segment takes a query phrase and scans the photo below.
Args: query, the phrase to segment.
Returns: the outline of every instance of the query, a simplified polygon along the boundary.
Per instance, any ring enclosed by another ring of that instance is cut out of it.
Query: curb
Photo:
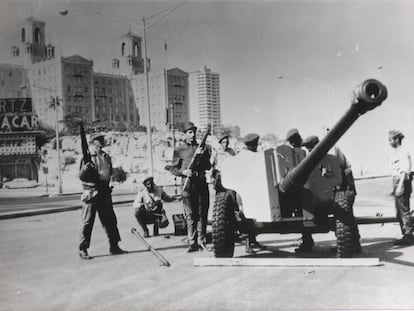
[[[16,218],[32,216],[48,214],[61,212],[72,211],[77,210],[82,208],[82,205],[76,205],[74,206],[65,207],[57,208],[41,209],[33,210],[29,210],[18,212],[8,212],[1,214],[0,215],[0,220]],[[125,200],[123,201],[118,201],[111,203],[114,205],[130,203],[131,203],[135,200]]]

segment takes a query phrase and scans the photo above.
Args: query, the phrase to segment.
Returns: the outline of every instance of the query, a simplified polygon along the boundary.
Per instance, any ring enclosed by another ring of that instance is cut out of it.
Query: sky
[[[242,135],[253,132],[263,135],[272,133],[283,139],[290,128],[298,128],[303,138],[313,134],[322,136],[326,127],[331,127],[349,107],[353,89],[367,78],[375,78],[387,85],[389,97],[379,108],[360,117],[347,133],[339,140],[338,145],[353,165],[354,170],[383,171],[388,169],[386,159],[389,149],[387,133],[391,129],[400,129],[405,135],[404,143],[414,154],[414,106],[410,91],[414,86],[414,1],[352,1],[291,1],[193,1],[184,2],[175,10],[157,22],[147,30],[148,52],[153,71],[169,68],[178,67],[188,72],[199,70],[205,66],[220,74],[222,114],[223,124],[240,125]],[[150,16],[181,2],[177,1],[130,1],[16,0],[0,0],[0,63],[10,63],[10,48],[16,40],[16,23],[31,15],[46,22],[46,34],[49,40],[63,56],[78,54],[94,61],[94,70],[100,72],[107,71],[117,51],[119,38],[129,30],[142,35],[142,18]],[[58,15],[58,10],[70,10],[67,16]],[[128,26],[118,20],[128,21],[141,28]],[[164,42],[169,46],[165,53]]]

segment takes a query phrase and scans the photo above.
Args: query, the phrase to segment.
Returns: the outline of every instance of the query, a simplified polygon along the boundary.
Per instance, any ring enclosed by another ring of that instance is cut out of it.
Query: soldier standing
[[[219,149],[214,149],[211,160],[212,166],[212,175],[214,188],[217,192],[222,190],[220,170],[220,166],[224,160],[235,155],[235,151],[229,147],[229,135],[225,134],[220,137],[218,141],[220,145]]]
[[[182,195],[184,210],[186,217],[189,245],[188,252],[198,251],[200,249],[207,249],[206,244],[206,234],[207,220],[209,205],[209,190],[205,175],[205,171],[211,168],[209,145],[201,151],[196,140],[196,135],[197,127],[191,122],[186,122],[183,127],[184,137],[183,143],[174,150],[173,160],[170,171],[175,175],[182,177]],[[194,157],[196,161],[192,171],[189,167]],[[187,184],[185,186],[185,180],[188,178]]]
[[[412,232],[413,231],[410,208],[410,196],[412,191],[411,162],[411,157],[409,153],[402,145],[402,140],[404,136],[399,130],[391,130],[389,133],[389,140],[390,146],[394,149],[394,153],[390,161],[393,179],[393,189],[392,194],[395,199],[395,205],[397,217],[399,221],[403,237],[393,242],[394,245],[411,245],[414,241]]]
[[[105,143],[103,134],[96,133],[91,135],[90,144],[91,157],[94,167],[86,167],[86,165],[81,164],[81,175],[85,170],[92,169],[97,170],[98,180],[93,182],[82,182],[84,189],[81,198],[83,202],[82,209],[82,226],[80,234],[79,254],[82,259],[91,259],[87,251],[90,245],[91,236],[95,218],[97,212],[108,237],[110,246],[110,253],[115,255],[120,254],[127,253],[118,246],[118,242],[121,240],[117,225],[117,219],[113,209],[111,191],[109,184],[113,171],[111,156],[102,150]]]

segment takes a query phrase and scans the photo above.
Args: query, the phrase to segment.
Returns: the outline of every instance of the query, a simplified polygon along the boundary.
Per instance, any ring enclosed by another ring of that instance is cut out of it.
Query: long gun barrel
[[[88,146],[86,138],[86,136],[83,123],[84,122],[80,121],[80,127],[81,145],[83,157],[83,163],[86,164],[91,162],[91,157]]]
[[[373,109],[380,105],[387,97],[387,89],[382,83],[374,79],[369,79],[365,81],[355,89],[351,106],[344,115],[327,134],[321,142],[317,144],[310,154],[292,170],[290,171],[282,181],[280,189],[284,192],[288,191],[292,188],[302,186],[307,180],[309,175],[327,153],[336,143],[356,120],[362,115],[368,111]]]

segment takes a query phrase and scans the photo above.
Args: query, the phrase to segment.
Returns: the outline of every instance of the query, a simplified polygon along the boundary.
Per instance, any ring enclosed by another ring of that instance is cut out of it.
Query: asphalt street
[[[0,261],[0,310],[287,310],[379,310],[414,309],[413,288],[414,246],[404,247],[394,247],[391,242],[401,234],[396,223],[360,226],[363,250],[362,258],[379,257],[381,266],[366,267],[197,267],[192,264],[195,257],[213,257],[211,252],[186,253],[185,237],[172,235],[174,229],[172,224],[160,231],[161,235],[147,239],[171,263],[170,267],[160,266],[158,261],[136,237],[130,233],[131,228],[138,226],[129,203],[116,205],[115,209],[122,238],[121,247],[129,251],[126,255],[110,256],[105,234],[100,224],[95,224],[89,253],[95,258],[88,261],[82,260],[76,255],[80,220],[80,210],[0,220]],[[358,182],[359,195],[355,205],[356,215],[372,216],[377,214],[394,215],[392,198],[388,194],[388,180]],[[245,254],[243,245],[236,245],[235,257],[262,258],[298,258],[293,251],[301,235],[297,234],[280,235],[268,234],[259,236],[258,240],[267,246],[268,250],[252,255]],[[335,244],[334,233],[314,235],[316,246],[313,252],[305,255],[314,258],[336,258],[332,249]],[[171,215],[182,211],[181,202],[165,204],[171,224]]]

